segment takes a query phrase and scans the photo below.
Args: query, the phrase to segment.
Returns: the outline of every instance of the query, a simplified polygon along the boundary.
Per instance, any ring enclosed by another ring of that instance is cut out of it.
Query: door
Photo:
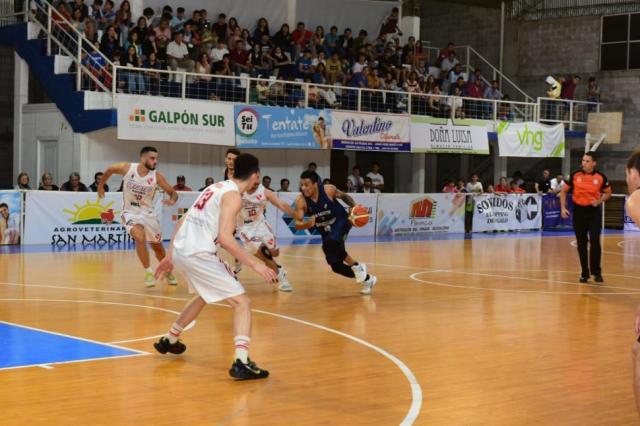
[[[58,171],[58,140],[38,140],[38,147],[37,170],[38,171],[37,180],[38,184],[35,187],[39,186],[42,174],[46,172],[51,174],[56,185],[60,186],[63,181],[61,181]]]

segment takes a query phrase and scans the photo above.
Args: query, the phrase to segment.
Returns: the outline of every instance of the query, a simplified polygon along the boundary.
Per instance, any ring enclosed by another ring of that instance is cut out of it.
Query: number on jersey
[[[208,201],[210,200],[214,193],[214,191],[207,189],[202,193],[197,201],[194,205],[194,209],[195,208],[199,210],[203,210]]]

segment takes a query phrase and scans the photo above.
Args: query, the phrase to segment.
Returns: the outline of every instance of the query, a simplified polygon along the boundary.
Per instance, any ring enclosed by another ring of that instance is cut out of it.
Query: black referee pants
[[[578,247],[578,251],[582,270],[581,276],[587,278],[591,275],[601,275],[601,251],[600,238],[602,222],[602,216],[601,207],[585,206],[574,204],[573,211],[573,225]],[[588,244],[590,244],[590,252],[588,255]]]

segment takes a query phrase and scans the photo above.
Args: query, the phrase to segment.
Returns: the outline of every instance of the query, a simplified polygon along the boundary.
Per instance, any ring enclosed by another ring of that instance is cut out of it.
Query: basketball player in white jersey
[[[174,265],[185,277],[188,282],[190,291],[198,293],[186,306],[167,334],[159,339],[154,345],[157,351],[163,354],[167,353],[180,354],[186,350],[186,346],[178,338],[186,326],[194,321],[206,304],[225,300],[234,308],[234,320],[233,327],[235,350],[235,360],[229,372],[232,377],[240,380],[265,378],[269,375],[268,371],[260,369],[248,356],[251,328],[251,312],[250,301],[244,289],[227,264],[218,257],[219,246],[253,269],[269,283],[276,283],[277,275],[273,270],[244,251],[233,235],[236,228],[237,217],[242,207],[242,193],[259,182],[259,166],[257,157],[249,154],[240,154],[235,161],[234,175],[231,179],[211,185],[205,189],[177,225],[166,257],[161,261],[156,270],[156,277],[171,271]]]
[[[162,202],[166,205],[173,205],[177,200],[179,194],[169,185],[164,176],[155,170],[158,162],[158,153],[155,147],[146,146],[140,152],[140,163],[117,163],[110,166],[104,173],[102,180],[98,186],[98,197],[104,197],[104,186],[112,174],[119,174],[123,176],[123,195],[124,201],[122,219],[127,231],[135,242],[136,252],[145,270],[145,285],[150,288],[156,284],[147,249],[146,243],[149,242],[158,260],[162,260],[165,256],[160,225],[154,211],[154,196],[158,185],[171,197]],[[168,273],[165,277],[170,285],[177,285],[177,281],[173,275]]]
[[[279,255],[279,250],[275,236],[264,216],[267,202],[294,218],[295,212],[291,207],[281,200],[270,190],[264,187],[261,183],[258,183],[242,195],[242,208],[239,220],[238,233],[246,250],[258,257],[278,275],[279,284],[278,289],[285,292],[291,292],[293,288],[287,279],[286,270],[273,259]]]

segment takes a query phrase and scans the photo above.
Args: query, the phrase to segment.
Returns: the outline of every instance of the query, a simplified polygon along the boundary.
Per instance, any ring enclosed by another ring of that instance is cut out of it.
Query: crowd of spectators
[[[553,178],[549,169],[545,169],[540,177],[534,180],[525,180],[521,172],[518,171],[510,178],[503,175],[497,183],[483,185],[477,174],[472,174],[468,182],[461,178],[456,180],[450,179],[446,180],[441,192],[449,193],[494,194],[525,193],[554,194],[558,195],[561,191],[565,183],[564,178],[562,173],[557,173]]]

